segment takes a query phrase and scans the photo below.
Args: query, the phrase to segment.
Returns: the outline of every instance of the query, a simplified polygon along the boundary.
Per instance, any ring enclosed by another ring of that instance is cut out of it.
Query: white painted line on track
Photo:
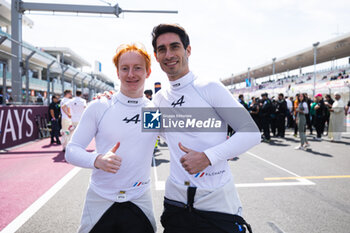
[[[279,233],[284,233],[284,231],[279,228],[275,223],[271,222],[267,222],[267,224],[271,227],[274,232]]]
[[[299,182],[283,182],[265,183],[246,183],[236,184],[234,185],[238,188],[250,188],[255,187],[253,188],[260,187],[274,187],[293,186],[300,186],[315,185],[314,183],[310,182],[301,181]],[[165,190],[165,185],[161,186],[156,187],[156,191]],[[163,183],[164,185],[164,182]]]
[[[248,154],[269,164],[272,166],[273,166],[296,177],[300,177],[300,179],[295,179],[299,181],[296,183],[301,183],[303,185],[314,185],[315,183],[307,179],[301,177],[301,176],[282,167],[267,160],[260,157],[259,156],[252,153],[248,151],[249,152],[245,152]],[[279,182],[282,183],[286,183],[284,182]],[[295,183],[297,182],[293,182],[291,183]],[[266,182],[265,184],[267,184]]]
[[[153,161],[153,169],[155,180],[155,189],[158,190],[165,190],[165,182],[163,181],[158,181],[158,176],[157,174],[156,163],[154,155],[152,158],[153,159],[152,163]]]
[[[300,186],[311,185],[315,185],[313,184],[312,184],[304,182],[278,182],[274,183],[248,183],[236,184],[237,189],[238,188],[255,187],[273,187],[290,186]]]
[[[298,175],[297,174],[290,171],[284,168],[282,168],[282,167],[271,162],[258,156],[259,155],[256,155],[248,151],[249,152],[245,152],[248,154],[267,163],[275,167],[288,173],[292,175],[298,177],[302,177]]]
[[[12,233],[16,231],[28,220],[48,201],[67,183],[82,169],[78,167],[75,167],[46,192],[38,199],[24,211],[18,216],[8,225],[3,229],[0,233]]]
[[[270,164],[270,165],[279,169],[291,175],[297,177],[301,177],[299,178],[295,178],[296,182],[275,182],[265,183],[267,182],[259,183],[246,183],[236,184],[237,189],[238,188],[255,187],[273,187],[286,186],[290,186],[315,185],[315,183],[309,180],[304,178],[299,175],[280,166],[267,160],[262,158],[259,156],[248,151],[246,153],[266,163]],[[160,181],[158,180],[156,168],[155,164],[155,159],[153,156],[153,161],[154,167],[153,165],[155,180],[155,188],[157,191],[161,190],[165,190],[165,183],[164,181]]]

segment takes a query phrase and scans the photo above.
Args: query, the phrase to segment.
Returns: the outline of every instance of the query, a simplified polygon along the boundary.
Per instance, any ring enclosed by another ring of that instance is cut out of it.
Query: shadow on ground
[[[156,167],[163,163],[169,163],[170,161],[166,159],[155,159],[154,162],[155,160],[155,165],[152,161],[152,167],[155,167],[156,165]]]
[[[52,158],[53,160],[53,162],[62,162],[66,163],[65,156],[65,152],[61,151],[62,152],[58,153],[56,157]]]
[[[315,155],[317,155],[327,157],[333,157],[333,156],[327,153],[323,153],[316,151],[315,151],[311,149],[307,149],[306,152],[311,153]]]

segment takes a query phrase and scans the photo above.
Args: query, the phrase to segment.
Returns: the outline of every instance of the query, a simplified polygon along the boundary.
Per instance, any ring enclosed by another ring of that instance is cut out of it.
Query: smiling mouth
[[[179,62],[177,61],[171,61],[173,62],[169,62],[163,63],[167,66],[171,66],[170,67],[174,66]]]
[[[130,81],[125,81],[128,83],[136,83],[140,80],[128,80]]]

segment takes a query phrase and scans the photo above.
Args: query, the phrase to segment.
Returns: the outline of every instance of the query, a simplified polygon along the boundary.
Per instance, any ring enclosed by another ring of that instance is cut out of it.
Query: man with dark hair
[[[262,98],[260,104],[261,122],[262,127],[263,131],[263,136],[264,142],[270,142],[270,127],[269,127],[272,109],[273,108],[271,100],[268,97],[268,93],[265,93],[261,94],[261,96]]]
[[[327,129],[326,133],[328,134],[329,123],[330,115],[330,109],[331,109],[334,102],[334,101],[331,96],[332,95],[329,94],[325,95],[325,98],[324,103],[326,107],[325,126],[327,123]]]
[[[278,124],[277,126],[277,122],[276,111],[277,106],[277,102],[275,96],[272,96],[271,101],[272,106],[270,114],[270,132],[272,132],[272,134],[275,138],[277,136],[276,133]]]
[[[311,136],[313,132],[312,125],[310,115],[311,106],[312,102],[313,101],[309,98],[307,93],[303,93],[305,97],[305,102],[307,103],[308,109],[308,114],[305,114],[306,122],[308,128],[310,132],[310,134]]]
[[[161,90],[153,97],[154,104],[158,107],[174,109],[174,111],[204,107],[213,112],[218,119],[222,119],[223,123],[231,126],[235,133],[232,137],[226,140],[226,132],[188,132],[164,132],[164,136],[169,146],[171,164],[170,169],[170,175],[166,182],[164,206],[164,211],[161,217],[161,221],[166,233],[195,233],[213,232],[217,233],[230,232],[245,232],[244,225],[250,230],[249,226],[242,217],[242,208],[227,160],[243,153],[260,142],[261,138],[259,130],[246,109],[242,106],[220,82],[210,82],[199,79],[190,71],[188,62],[191,51],[190,40],[185,30],[181,26],[170,24],[161,24],[153,28],[153,38],[152,42],[156,58],[161,68],[167,75],[170,82],[170,90]]]
[[[144,93],[147,99],[148,98],[150,100],[152,100],[152,97],[153,93],[151,89],[148,89],[144,91]]]
[[[277,136],[283,138],[284,138],[285,134],[285,122],[287,110],[287,104],[284,97],[283,93],[281,93],[278,95],[278,99],[276,103],[276,112],[277,130]]]
[[[51,123],[51,144],[55,143],[56,142],[59,146],[61,143],[59,139],[59,130],[60,132],[59,123],[60,111],[60,107],[58,98],[54,95],[53,94],[51,103],[49,106],[49,115]],[[54,140],[56,137],[56,141]]]
[[[161,24],[159,25],[153,29],[152,36],[152,44],[154,49],[154,53],[157,54],[157,40],[160,35],[167,33],[173,33],[177,35],[181,41],[183,47],[186,51],[190,44],[190,40],[184,28],[178,25],[165,24]]]
[[[321,141],[322,139],[322,135],[324,131],[325,126],[326,114],[327,110],[325,104],[323,100],[322,93],[321,95],[320,93],[315,95],[316,101],[317,103],[314,108],[315,110],[315,126],[317,134],[317,135],[315,138],[316,140]]]
[[[248,111],[248,106],[246,102],[244,100],[244,96],[245,95],[241,94],[239,96],[239,101]]]

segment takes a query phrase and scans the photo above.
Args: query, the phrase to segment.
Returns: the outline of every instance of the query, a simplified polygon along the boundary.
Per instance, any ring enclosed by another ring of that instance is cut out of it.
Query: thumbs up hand
[[[202,171],[211,164],[208,158],[205,154],[204,152],[198,152],[188,148],[179,143],[178,145],[179,145],[180,150],[181,150],[186,153],[185,155],[180,158],[180,161],[185,170],[190,174],[195,174]]]
[[[121,165],[122,159],[121,157],[115,154],[118,149],[120,145],[120,142],[118,142],[110,151],[103,155],[102,154],[97,157],[94,164],[95,167],[104,171],[112,173],[117,173]]]

